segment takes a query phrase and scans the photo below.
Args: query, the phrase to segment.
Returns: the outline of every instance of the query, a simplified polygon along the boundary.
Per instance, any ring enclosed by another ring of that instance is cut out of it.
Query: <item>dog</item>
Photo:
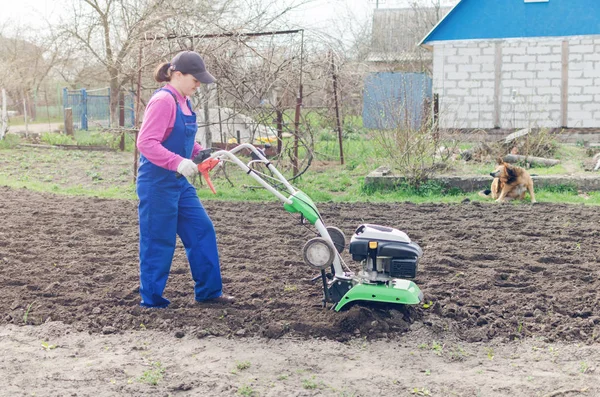
[[[506,163],[500,157],[497,162],[497,168],[489,174],[494,178],[491,185],[491,189],[487,189],[479,192],[480,196],[493,198],[497,202],[501,202],[516,199],[524,200],[526,192],[529,192],[531,203],[536,203],[533,185],[533,181],[529,173],[524,169],[520,167]]]

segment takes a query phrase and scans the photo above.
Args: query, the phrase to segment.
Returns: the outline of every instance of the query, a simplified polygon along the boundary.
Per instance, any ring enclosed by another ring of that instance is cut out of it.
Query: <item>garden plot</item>
[[[369,375],[384,393],[399,395],[474,395],[483,389],[485,395],[544,395],[562,389],[598,395],[599,297],[600,214],[595,207],[542,204],[486,204],[466,202],[462,204],[320,204],[326,224],[339,227],[349,236],[363,221],[402,229],[425,250],[416,281],[425,294],[425,305],[411,309],[410,315],[391,307],[356,305],[340,313],[321,308],[321,285],[309,281],[317,274],[301,260],[301,247],[314,235],[276,203],[204,202],[217,230],[225,291],[238,297],[233,307],[210,307],[193,302],[192,283],[182,246],[177,248],[165,296],[173,302],[166,311],[139,308],[136,201],[61,196],[0,187],[2,230],[0,234],[0,283],[3,293],[0,308],[3,339],[11,342],[3,348],[0,369],[10,375],[2,386],[39,394],[55,377],[76,393],[77,380],[106,386],[105,395],[161,392],[195,396],[203,390],[216,390],[215,395],[318,395],[372,395],[371,384],[359,381]],[[79,354],[105,370],[94,374],[75,360]],[[48,372],[46,377],[30,375],[36,382],[26,384],[28,367]],[[300,350],[280,363],[281,355],[307,344],[305,362]],[[161,355],[141,369],[142,360]],[[274,367],[266,365],[262,353],[273,360]],[[333,364],[326,366],[327,357],[318,351],[328,352]],[[186,361],[192,356],[204,359],[194,364]],[[112,360],[101,347],[113,349]],[[155,386],[144,373],[156,375]],[[198,371],[210,371],[205,380]],[[488,375],[497,371],[496,381]]]

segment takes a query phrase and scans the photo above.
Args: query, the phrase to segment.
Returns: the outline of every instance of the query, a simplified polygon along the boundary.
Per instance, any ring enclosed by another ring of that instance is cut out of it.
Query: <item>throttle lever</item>
[[[220,160],[216,158],[208,158],[198,165],[198,171],[204,178],[207,184],[213,193],[216,194],[216,191],[213,185],[209,175],[209,171],[211,170],[219,164]]]

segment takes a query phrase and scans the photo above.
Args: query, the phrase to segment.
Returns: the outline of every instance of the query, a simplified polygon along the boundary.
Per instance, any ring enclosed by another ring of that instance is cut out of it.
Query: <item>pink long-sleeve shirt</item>
[[[146,107],[142,124],[138,136],[137,143],[137,147],[141,154],[154,164],[172,171],[176,171],[178,166],[184,158],[166,149],[162,144],[169,136],[173,128],[176,117],[176,105],[171,94],[164,91],[160,91],[152,96]],[[182,95],[173,87],[169,83],[163,87],[174,94],[178,102],[183,113],[187,115],[192,114],[186,103],[186,98]],[[198,142],[194,142],[194,146],[192,154],[192,159],[203,148]]]

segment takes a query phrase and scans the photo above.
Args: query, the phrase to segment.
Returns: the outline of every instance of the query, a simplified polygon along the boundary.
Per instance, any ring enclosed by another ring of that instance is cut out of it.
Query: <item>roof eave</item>
[[[452,7],[452,9],[435,25],[419,43],[418,46],[420,46],[432,52],[433,46],[425,43],[429,40],[428,39],[432,34],[445,19],[450,15],[451,15],[456,8],[463,0],[459,0],[459,2]]]

